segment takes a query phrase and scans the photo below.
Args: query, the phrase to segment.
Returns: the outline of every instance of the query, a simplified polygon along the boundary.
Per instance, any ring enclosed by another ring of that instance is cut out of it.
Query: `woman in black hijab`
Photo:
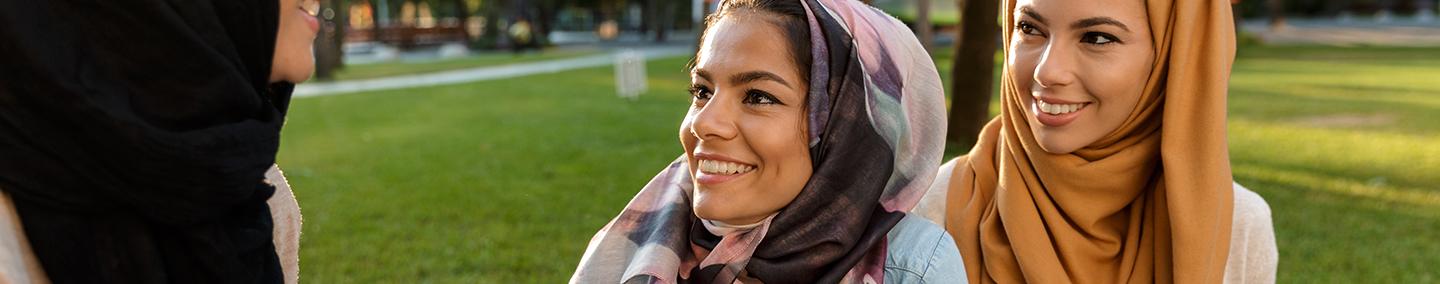
[[[274,162],[293,83],[307,79],[314,64],[309,49],[316,30],[313,1],[143,0],[117,2],[100,0],[0,0],[0,190],[10,197],[31,249],[48,279],[58,283],[278,283],[286,279],[271,236],[274,225],[267,202],[277,190],[265,177]]]

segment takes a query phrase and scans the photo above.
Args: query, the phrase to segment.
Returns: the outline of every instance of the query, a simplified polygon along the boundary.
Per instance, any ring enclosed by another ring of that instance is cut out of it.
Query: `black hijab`
[[[266,201],[276,189],[264,181],[264,173],[273,164],[292,85],[268,83],[281,10],[278,1],[166,0],[109,1],[99,0],[0,0],[0,189],[11,194],[30,244],[49,278],[56,283],[135,282],[233,283],[280,282],[283,277],[272,241],[272,221]]]

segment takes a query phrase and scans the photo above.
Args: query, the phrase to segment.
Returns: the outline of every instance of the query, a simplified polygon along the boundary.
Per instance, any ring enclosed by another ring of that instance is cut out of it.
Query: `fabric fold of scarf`
[[[1022,98],[1008,68],[1002,76],[1002,114],[984,128],[974,149],[958,160],[947,195],[946,229],[955,237],[972,283],[1211,283],[1222,281],[1229,247],[1233,194],[1226,136],[1226,99],[1228,78],[1235,51],[1235,34],[1228,1],[1146,0],[1146,8],[1156,53],[1155,64],[1138,105],[1121,127],[1090,146],[1069,154],[1051,154],[1040,148],[1028,125]],[[1017,1],[1005,1],[1005,18],[1010,22]],[[1004,24],[1007,51],[1014,25]]]
[[[122,282],[127,283],[273,283],[282,280],[271,237],[272,223],[266,201],[276,189],[264,181],[264,173],[273,165],[292,85],[268,83],[281,10],[278,1],[151,0],[133,1],[56,0],[0,2],[0,90],[0,189],[11,194],[34,252],[51,280],[58,283]]]
[[[853,0],[802,0],[808,13],[812,46],[808,101],[813,175],[793,202],[755,229],[719,236],[711,234],[691,211],[692,181],[683,156],[650,181],[614,220],[594,236],[571,281],[580,283],[641,282],[732,283],[742,276],[770,283],[830,283],[882,278],[885,236],[916,203],[934,178],[944,146],[945,115],[943,89],[932,60],[906,25],[877,9]]]

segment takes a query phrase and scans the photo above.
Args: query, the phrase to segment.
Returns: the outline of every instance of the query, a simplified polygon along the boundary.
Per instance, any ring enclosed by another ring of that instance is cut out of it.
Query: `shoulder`
[[[963,283],[966,278],[962,260],[952,237],[940,226],[922,217],[911,214],[907,214],[887,235],[887,256],[885,262],[885,283]]]
[[[1267,202],[1258,194],[1236,183],[1234,187],[1234,210],[1229,255],[1226,266],[1226,283],[1273,283],[1278,265],[1278,254],[1270,208]]]
[[[276,191],[267,201],[271,213],[273,225],[272,239],[282,267],[285,283],[298,283],[298,270],[300,237],[303,222],[300,207],[287,181],[278,165],[274,165],[266,172],[266,182],[275,186]]]
[[[1273,244],[1273,226],[1271,209],[1267,202],[1258,194],[1236,183],[1233,185],[1234,191],[1234,204],[1232,220],[1232,247],[1243,245],[1255,241],[1255,237],[1271,236]]]
[[[944,224],[947,198],[947,194],[949,190],[950,181],[956,166],[965,156],[962,156],[945,163],[940,166],[932,183],[915,208],[910,211],[910,214],[925,218],[936,224]]]
[[[1233,183],[1235,220],[1240,221],[1258,221],[1263,220],[1268,223],[1271,217],[1271,210],[1267,202],[1260,195],[1237,183]]]

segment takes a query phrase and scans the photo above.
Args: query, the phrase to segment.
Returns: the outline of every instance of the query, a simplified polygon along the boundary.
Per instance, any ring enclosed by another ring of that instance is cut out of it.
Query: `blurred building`
[[[544,45],[622,40],[662,39],[675,31],[690,32],[697,26],[707,6],[713,7],[716,0],[508,0],[337,0],[341,6],[338,10],[347,12],[343,21],[344,42],[350,44],[387,46],[402,50],[431,47],[454,43],[481,49],[506,49],[518,43],[508,31],[516,24],[524,25],[534,32],[534,45]]]

